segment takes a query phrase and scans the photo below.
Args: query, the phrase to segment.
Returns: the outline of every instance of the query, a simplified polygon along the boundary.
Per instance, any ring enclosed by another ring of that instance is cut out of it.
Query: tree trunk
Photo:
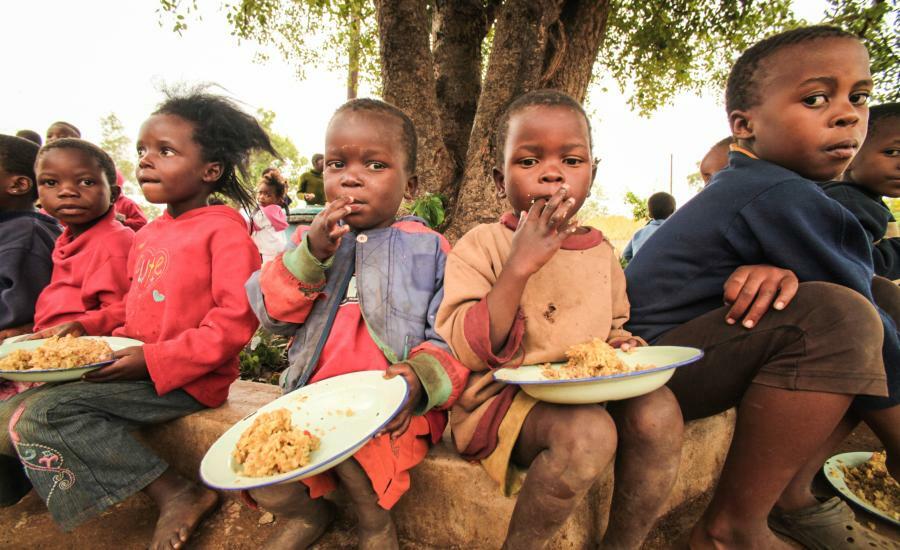
[[[376,15],[378,23],[384,99],[396,105],[409,114],[416,126],[418,137],[418,158],[417,169],[420,191],[438,192],[445,183],[453,181],[454,167],[444,141],[437,100],[434,70],[434,61],[430,47],[430,24],[426,3],[419,0],[376,0]]]
[[[358,91],[359,63],[360,59],[360,16],[359,7],[355,5],[351,5],[350,10],[348,56],[347,100],[357,99]]]
[[[565,31],[566,46],[560,61],[559,67],[543,86],[561,90],[571,95],[580,102],[583,102],[591,79],[594,64],[606,34],[608,18],[611,8],[609,0],[584,1],[568,0],[560,15],[561,28]]]

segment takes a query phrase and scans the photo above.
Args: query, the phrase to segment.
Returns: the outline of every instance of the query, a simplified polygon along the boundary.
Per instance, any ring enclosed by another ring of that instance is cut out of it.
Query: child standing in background
[[[286,191],[286,184],[277,169],[268,169],[264,173],[256,187],[256,197],[259,207],[254,213],[250,220],[251,230],[251,237],[259,250],[263,262],[271,261],[277,255],[283,251],[287,242],[285,232],[288,225],[284,203]]]
[[[68,530],[142,489],[161,509],[150,548],[182,548],[203,517],[216,507],[217,494],[183,478],[132,436],[134,428],[166,422],[202,409],[222,405],[238,372],[238,354],[254,333],[257,324],[242,285],[259,266],[259,257],[240,214],[225,206],[207,206],[207,198],[216,191],[250,209],[254,200],[244,185],[247,156],[254,150],[278,156],[258,122],[224,98],[200,92],[168,98],[142,126],[137,142],[138,159],[137,178],[145,197],[152,203],[166,204],[166,212],[136,234],[128,262],[128,274],[132,282],[114,335],[134,338],[145,343],[115,352],[116,363],[86,374],[83,381],[38,387],[18,395],[0,408],[0,421],[9,428],[7,437],[0,438],[0,454],[17,453],[35,490],[43,498],[55,521]],[[69,324],[58,333],[81,334],[76,325]]]
[[[312,168],[300,176],[299,197],[304,200],[309,204],[316,205],[321,205],[325,203],[325,196],[323,178],[324,163],[322,154],[316,153],[311,157]]]
[[[64,121],[56,121],[47,129],[46,140],[47,143],[51,142],[57,139],[66,138],[81,138],[81,133],[79,129],[72,124]]]
[[[663,192],[653,194],[649,199],[647,203],[649,215],[651,219],[645,226],[637,231],[627,245],[622,254],[622,256],[626,261],[630,261],[642,246],[675,210],[676,206],[675,198],[671,195]]]

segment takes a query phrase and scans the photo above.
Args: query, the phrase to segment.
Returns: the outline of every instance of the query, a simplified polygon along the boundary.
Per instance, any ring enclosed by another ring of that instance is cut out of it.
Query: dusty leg
[[[885,448],[887,455],[887,470],[895,480],[900,480],[900,404],[895,406],[878,410],[858,411],[862,418],[878,437]]]
[[[710,506],[691,533],[690,546],[694,549],[714,548],[779,549],[790,548],[770,531],[767,525],[767,516],[789,483],[831,435],[848,410],[852,396],[840,394],[783,390],[754,383],[750,385],[739,407],[736,430],[719,483]]]
[[[658,516],[673,487],[677,474],[681,457],[683,426],[680,408],[669,388],[663,387],[649,394],[628,400],[610,404],[610,413],[615,421],[618,432],[618,447],[615,466],[615,485],[608,528],[601,547],[614,549],[639,548]]]
[[[153,499],[160,511],[159,516],[150,546],[151,550],[162,550],[182,548],[205,516],[216,508],[219,496],[213,491],[184,479],[170,468],[144,489],[145,493]]]
[[[513,458],[518,464],[529,466],[528,474],[515,506],[503,548],[509,550],[520,550],[544,548],[607,466],[615,453],[616,443],[616,428],[608,413],[600,406],[559,406],[540,402],[528,414],[513,453]]]
[[[334,512],[331,504],[324,499],[311,499],[305,485],[299,482],[295,482],[251,490],[251,495],[261,507],[273,513],[283,526],[266,541],[264,547],[273,550],[304,549],[310,546],[322,535],[333,520]]]
[[[334,470],[350,497],[357,514],[358,522],[359,548],[365,550],[391,550],[400,549],[395,525],[391,516],[390,511],[380,507],[377,501],[378,497],[372,488],[371,482],[363,469],[356,460],[351,458],[338,465]]]

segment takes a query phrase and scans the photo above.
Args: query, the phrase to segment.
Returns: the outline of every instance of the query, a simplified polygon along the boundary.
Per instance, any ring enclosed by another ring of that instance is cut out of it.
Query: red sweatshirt
[[[128,290],[127,259],[135,233],[115,220],[115,209],[111,209],[88,230],[74,238],[69,227],[57,238],[52,255],[53,269],[50,283],[40,294],[35,307],[35,332],[66,322],[80,321],[89,335],[108,335],[117,325],[124,311],[124,297]]]
[[[114,335],[131,337],[145,342],[143,348],[149,373],[159,395],[181,388],[205,405],[212,407],[221,405],[227,398],[229,386],[238,376],[238,354],[254,335],[258,322],[247,300],[244,284],[260,266],[259,255],[246,230],[245,221],[237,212],[227,206],[210,206],[192,210],[174,219],[167,212],[143,228],[136,236],[127,264],[132,281],[126,300],[124,325],[114,331]]]
[[[127,197],[122,193],[114,204],[117,213],[121,214],[126,218],[121,223],[136,232],[147,224],[148,221],[140,207],[132,200]]]

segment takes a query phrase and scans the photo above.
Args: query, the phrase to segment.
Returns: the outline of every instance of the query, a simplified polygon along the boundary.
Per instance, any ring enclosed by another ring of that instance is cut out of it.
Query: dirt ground
[[[136,495],[66,535],[53,523],[40,499],[32,493],[14,507],[0,509],[0,548],[6,549],[89,548],[99,550],[111,550],[144,548],[152,535],[156,512],[150,500],[142,495]],[[196,549],[221,549],[238,550],[262,548],[267,537],[280,525],[270,514],[252,510],[233,500],[225,500],[222,505],[201,527],[195,535],[189,547]],[[662,519],[651,534],[644,546],[646,550],[684,548],[687,533],[700,516],[709,499],[707,495],[685,504]],[[313,547],[318,550],[339,550],[356,548],[356,541],[351,523],[343,519]],[[839,452],[880,449],[877,439],[865,428],[860,428],[840,447]],[[883,534],[894,537],[900,546],[900,531],[861,510],[857,510],[858,519]],[[826,481],[820,480],[815,489],[822,495],[834,494]],[[431,548],[401,540],[401,548],[412,550],[431,550]]]

